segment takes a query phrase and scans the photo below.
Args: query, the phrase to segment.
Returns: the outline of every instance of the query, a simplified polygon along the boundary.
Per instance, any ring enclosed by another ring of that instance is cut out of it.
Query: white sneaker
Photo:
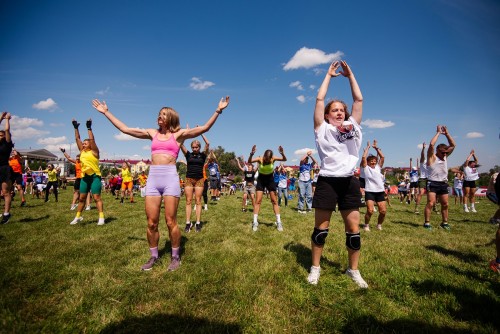
[[[476,213],[477,213],[477,212],[475,208],[476,207],[471,207],[471,212]]]
[[[467,206],[464,207],[464,212],[469,213],[469,210]]]
[[[344,273],[348,276],[361,288],[368,288],[368,284],[366,282],[361,276],[359,270],[358,270],[346,269],[348,270]]]
[[[254,222],[252,225],[252,229],[254,232],[258,230],[258,224],[259,226],[258,222]]]
[[[89,205],[87,206],[86,206],[85,210],[87,211],[91,210],[91,206]]]
[[[70,211],[71,210],[75,210],[78,206],[78,204],[75,204],[71,205]]]
[[[207,211],[208,209],[207,204],[204,205],[204,210]]]
[[[82,221],[83,221],[83,217],[80,217],[76,218],[76,216],[73,220],[73,221],[70,222],[70,225],[74,225]]]
[[[364,231],[370,231],[370,227],[369,224],[365,224],[363,228]]]
[[[376,228],[378,229],[376,230],[382,230],[382,225],[381,224],[377,224]]]
[[[320,267],[311,266],[310,271],[310,272],[307,279],[310,284],[317,285],[320,277]]]
[[[105,218],[99,218],[98,221],[97,225],[100,226],[104,225],[105,223]]]
[[[281,222],[277,222],[275,223],[277,226],[277,230],[281,232],[283,231],[283,227]]]

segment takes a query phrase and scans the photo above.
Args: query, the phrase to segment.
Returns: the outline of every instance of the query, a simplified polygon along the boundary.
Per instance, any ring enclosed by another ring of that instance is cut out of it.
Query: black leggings
[[[206,205],[208,202],[208,179],[205,179],[204,183],[203,194],[202,193],[203,197],[204,203]]]
[[[58,191],[57,189],[58,185],[58,181],[49,181],[45,189],[45,201],[48,201],[49,193],[50,188],[53,187],[53,192],[55,196],[56,201],[58,201]]]

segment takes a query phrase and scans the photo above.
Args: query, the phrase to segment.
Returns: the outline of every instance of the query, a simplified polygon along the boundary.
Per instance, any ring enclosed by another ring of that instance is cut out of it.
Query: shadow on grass
[[[242,333],[243,331],[238,324],[210,321],[205,319],[188,316],[161,314],[157,314],[143,317],[132,317],[116,323],[112,323],[105,327],[100,333],[146,333],[150,334],[157,333]]]
[[[394,221],[396,222],[392,222],[395,224],[406,225],[413,227],[419,228],[423,226],[423,223],[421,224],[416,223],[412,222]]]
[[[443,305],[452,318],[484,324],[488,324],[495,328],[500,328],[500,317],[498,317],[498,310],[500,310],[500,303],[489,296],[485,295],[480,295],[473,291],[464,287],[458,287],[447,285],[437,281],[431,280],[427,280],[422,282],[415,282],[411,284],[412,288],[419,294],[423,296],[432,296],[434,299],[436,294],[440,294],[449,293],[454,295],[457,306],[453,303],[455,305]]]
[[[429,250],[435,251],[443,255],[456,257],[458,259],[464,262],[472,263],[477,262],[481,263],[482,259],[476,254],[472,253],[467,253],[461,252],[454,250],[447,249],[441,246],[437,245],[430,245],[424,247]]]
[[[309,271],[311,264],[311,249],[300,244],[294,242],[290,242],[284,245],[284,249],[295,254],[297,262],[304,268]],[[332,267],[337,269],[340,271],[342,266],[338,263],[328,260],[323,255],[320,260],[322,267]]]
[[[352,319],[344,326],[340,332],[345,333],[470,333],[470,330],[461,330],[453,328],[441,326],[436,326],[420,321],[405,319],[398,319],[386,322],[382,322],[376,319],[374,316],[369,315],[367,316],[363,316]]]
[[[47,214],[46,215],[38,217],[27,217],[19,220],[19,222],[24,223],[29,223],[44,220],[49,218],[51,216]]]
[[[492,275],[483,275],[483,273],[479,274],[477,272],[469,270],[462,270],[454,266],[449,266],[443,267],[455,272],[459,275],[481,282],[491,284],[492,289],[496,295],[500,295],[500,283],[497,279],[497,274],[492,271],[488,266],[486,262],[481,265],[484,269],[484,273],[488,272]],[[491,278],[494,276],[493,280]]]

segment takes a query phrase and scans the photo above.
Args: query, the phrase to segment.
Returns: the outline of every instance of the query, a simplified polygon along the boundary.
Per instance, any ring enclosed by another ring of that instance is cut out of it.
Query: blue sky
[[[228,94],[232,101],[207,136],[213,147],[219,146],[246,157],[255,143],[259,155],[269,148],[275,150],[282,144],[290,164],[295,164],[305,151],[315,148],[312,118],[316,93],[331,60],[344,59],[349,63],[356,76],[364,97],[363,131],[364,141],[376,139],[386,156],[386,166],[408,166],[410,157],[416,160],[420,153],[419,145],[432,139],[437,124],[446,124],[458,145],[448,165],[460,165],[471,150],[475,150],[484,171],[500,163],[499,137],[500,75],[500,2],[489,0],[342,1],[3,1],[0,5],[0,109],[13,113],[12,134],[17,148],[45,148],[59,154],[58,147],[71,148],[72,156],[76,154],[71,118],[76,118],[83,124],[87,118],[93,118],[95,137],[103,158],[146,158],[150,157],[149,140],[130,140],[121,134],[90,105],[93,98],[104,99],[112,112],[129,126],[149,128],[156,126],[156,116],[162,106],[171,106],[179,112],[183,126],[203,124],[214,111],[220,98]],[[351,106],[352,100],[347,79],[339,77],[332,80],[327,97],[344,99]]]

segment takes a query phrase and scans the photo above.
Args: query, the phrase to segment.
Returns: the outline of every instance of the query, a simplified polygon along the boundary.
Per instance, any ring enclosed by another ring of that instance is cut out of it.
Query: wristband
[[[222,115],[222,110],[218,110],[220,111],[216,110],[215,112],[220,115],[221,113]]]

